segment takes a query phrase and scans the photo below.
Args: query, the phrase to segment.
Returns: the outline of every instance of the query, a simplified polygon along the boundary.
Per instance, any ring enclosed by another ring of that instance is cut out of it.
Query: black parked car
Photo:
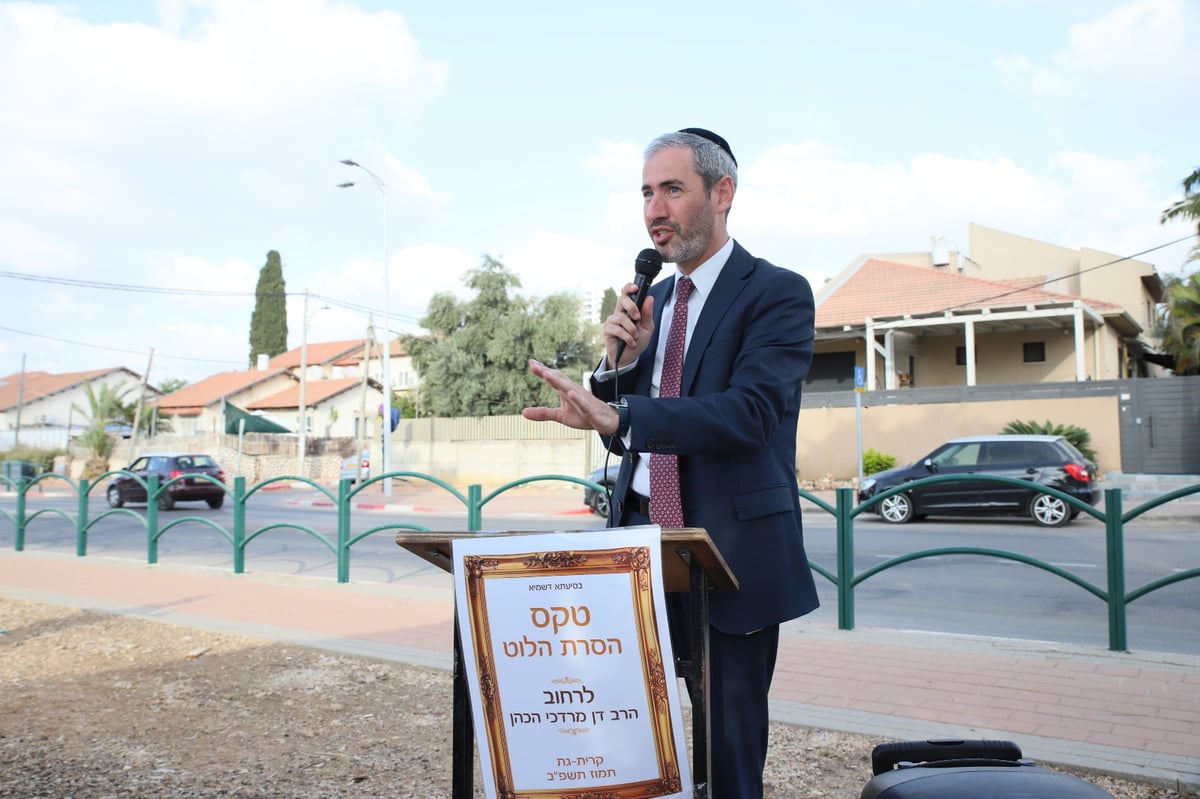
[[[587,476],[588,481],[604,486],[605,491],[597,491],[589,487],[585,487],[582,503],[591,508],[593,512],[600,516],[607,518],[609,511],[610,496],[617,479],[620,467],[619,462],[597,469]]]
[[[225,479],[225,472],[211,456],[204,454],[184,453],[143,454],[125,469],[145,481],[152,475],[157,475],[160,487],[168,481],[183,475],[207,474],[223,483]],[[204,479],[190,476],[171,485],[166,491],[159,495],[158,506],[161,510],[171,510],[178,501],[205,501],[213,510],[222,507],[225,497],[225,489]],[[147,493],[144,487],[128,475],[118,475],[109,484],[106,495],[108,503],[112,508],[121,508],[126,502],[143,503],[147,501]]]
[[[913,464],[880,472],[865,478],[857,494],[860,503],[899,485],[935,475],[968,475],[983,474],[1010,477],[1053,488],[1094,506],[1101,492],[1095,487],[1096,466],[1063,437],[1050,435],[1000,435],[965,437],[949,441]],[[929,515],[1026,515],[1042,526],[1053,527],[1065,524],[1078,515],[1079,510],[1057,497],[1007,484],[966,478],[919,487],[892,495],[872,507],[885,521],[900,524]]]

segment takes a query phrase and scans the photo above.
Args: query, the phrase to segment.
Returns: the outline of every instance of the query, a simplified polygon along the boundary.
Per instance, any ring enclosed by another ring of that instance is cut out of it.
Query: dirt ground
[[[339,799],[343,797],[446,798],[451,792],[450,676],[443,672],[102,613],[0,599],[0,796],[24,799],[177,799],[195,797]],[[775,724],[767,772],[767,796],[777,799],[856,798],[870,776],[870,750],[877,741],[861,736]],[[1181,795],[1166,788],[1089,775],[1118,799],[1172,799]],[[475,796],[484,795],[477,775]]]

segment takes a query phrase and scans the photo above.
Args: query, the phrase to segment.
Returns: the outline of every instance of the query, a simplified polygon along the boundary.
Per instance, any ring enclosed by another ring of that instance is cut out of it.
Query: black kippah
[[[733,161],[735,166],[737,166],[736,158],[733,155],[730,146],[726,140],[717,134],[705,129],[693,127],[682,129],[678,132],[692,134],[705,139],[717,145],[726,152]]]

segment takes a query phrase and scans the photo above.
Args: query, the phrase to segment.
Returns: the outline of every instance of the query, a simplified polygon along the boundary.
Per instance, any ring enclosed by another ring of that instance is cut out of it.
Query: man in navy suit
[[[644,221],[656,250],[678,269],[673,277],[654,285],[640,308],[634,303],[635,284],[626,285],[614,313],[604,323],[606,357],[593,375],[591,394],[557,371],[533,361],[530,368],[560,394],[559,408],[527,408],[525,418],[598,431],[612,450],[623,458],[611,505],[610,525],[663,524],[665,499],[651,490],[650,462],[657,454],[676,455],[683,526],[705,528],[740,583],[737,592],[715,592],[710,599],[710,654],[713,796],[719,799],[761,798],[768,733],[768,693],[776,659],[780,624],[812,611],[819,603],[804,547],[795,467],[797,425],[803,383],[811,362],[814,334],[814,303],[808,282],[798,274],[752,256],[728,235],[726,224],[737,186],[737,164],[725,139],[706,130],[692,128],[658,137],[646,150],[643,173]],[[687,297],[686,335],[678,396],[660,396],[669,335],[681,277],[692,282]],[[686,645],[686,594],[669,596],[672,636],[677,646]]]

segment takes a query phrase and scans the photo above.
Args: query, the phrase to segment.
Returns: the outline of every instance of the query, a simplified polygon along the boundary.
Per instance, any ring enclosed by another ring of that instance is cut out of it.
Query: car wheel
[[[602,517],[607,518],[609,514],[609,492],[612,488],[606,485],[604,489],[595,493],[592,502],[592,509],[594,513]]]
[[[225,499],[225,495],[223,492],[222,494],[212,497],[207,500],[207,503],[211,509],[220,509],[223,505]]]
[[[912,500],[910,496],[904,493],[900,493],[882,500],[879,504],[879,514],[885,521],[895,524],[907,523],[913,519],[914,515]]]
[[[1072,519],[1071,507],[1062,499],[1046,494],[1039,493],[1030,501],[1029,514],[1038,525],[1046,527],[1058,527],[1064,525]]]
[[[168,492],[164,492],[159,495],[157,503],[159,510],[166,511],[172,510],[175,506],[175,501],[173,496]]]
[[[108,505],[113,508],[119,508],[123,507],[124,502],[121,496],[119,488],[115,485],[109,487],[106,494]]]

